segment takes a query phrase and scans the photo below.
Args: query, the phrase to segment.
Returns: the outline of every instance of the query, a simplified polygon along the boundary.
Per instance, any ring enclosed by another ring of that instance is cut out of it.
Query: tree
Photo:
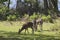
[[[8,0],[8,8],[9,10],[10,1],[11,0]]]
[[[45,15],[48,15],[48,4],[47,0],[44,0],[44,11]]]
[[[51,0],[53,7],[54,11],[57,11],[58,9],[57,1],[59,0]]]
[[[3,3],[4,2],[8,0],[0,0],[0,3]]]

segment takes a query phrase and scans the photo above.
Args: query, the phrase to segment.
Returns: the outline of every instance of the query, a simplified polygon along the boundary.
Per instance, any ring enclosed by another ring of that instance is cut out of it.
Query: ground
[[[32,31],[29,27],[29,34],[27,33],[25,34],[24,30],[20,33],[22,34],[18,34],[18,30],[21,29],[21,28],[23,24],[23,22],[19,21],[10,21],[12,22],[6,21],[0,21],[0,40],[60,40],[60,29],[59,31],[60,27],[60,20],[59,22],[60,19],[60,18],[56,20],[56,23],[48,23],[44,22],[43,26],[43,30],[44,31],[40,32],[40,26],[38,26],[38,30],[33,34],[32,35]],[[59,30],[55,30],[56,28]],[[53,29],[54,29],[54,30],[53,30]]]

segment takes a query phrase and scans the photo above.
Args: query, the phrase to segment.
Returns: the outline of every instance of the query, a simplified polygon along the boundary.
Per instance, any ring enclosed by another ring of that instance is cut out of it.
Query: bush
[[[42,17],[43,21],[47,22],[45,21],[47,21],[47,16],[43,15]]]
[[[30,20],[32,20],[38,17],[39,16],[34,13],[31,17],[30,15]]]
[[[50,15],[47,16],[48,22],[53,23],[53,21]]]
[[[6,15],[8,8],[5,6],[1,4],[0,5],[1,5],[0,8],[0,20],[6,20],[7,16],[6,18]]]
[[[6,11],[9,9],[7,7],[2,5],[1,7],[0,5],[0,14],[6,14]]]
[[[47,16],[43,15],[42,17],[43,21],[53,23],[53,21],[50,15]]]
[[[16,18],[16,15],[9,15],[8,17],[7,15],[7,20],[12,21],[16,20],[17,16]]]

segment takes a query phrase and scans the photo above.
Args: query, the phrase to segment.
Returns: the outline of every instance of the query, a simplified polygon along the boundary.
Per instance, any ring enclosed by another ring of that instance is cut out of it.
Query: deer
[[[40,25],[41,32],[43,29],[42,30],[43,24],[43,19],[41,18],[39,19],[38,20],[37,18],[36,23]]]
[[[27,30],[28,31],[28,28],[31,28],[32,30],[33,35],[34,33],[34,31],[33,22],[28,22],[24,24],[23,25],[21,29],[19,29],[18,34],[20,34],[25,28],[25,34]],[[29,33],[30,32],[28,32],[28,33]]]
[[[31,22],[27,22],[24,24],[23,24],[21,29],[19,29],[18,34],[20,34],[22,30],[23,32],[24,28],[26,33],[26,30],[29,34],[28,29],[29,28],[33,29],[32,30],[32,33],[33,35],[35,30],[36,32],[37,28],[36,18]]]

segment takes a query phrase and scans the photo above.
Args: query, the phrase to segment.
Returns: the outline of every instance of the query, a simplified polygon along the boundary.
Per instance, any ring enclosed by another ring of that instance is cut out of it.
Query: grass
[[[46,23],[44,22],[43,26],[43,30],[44,31],[40,32],[40,26],[38,26],[38,30],[34,33],[34,35],[31,34],[32,31],[29,27],[29,34],[27,33],[26,35],[23,30],[21,33],[22,34],[19,34],[17,33],[20,27],[21,30],[21,28],[23,24],[24,23],[19,21],[15,21],[13,22],[12,20],[12,24],[8,21],[3,21],[1,22],[0,20],[0,40],[60,40],[60,30],[56,31],[51,31],[51,29],[56,28],[60,29],[59,28],[60,24],[59,26],[60,22],[59,20],[60,20],[60,19],[58,19],[55,21],[58,22],[53,24],[51,23]]]

